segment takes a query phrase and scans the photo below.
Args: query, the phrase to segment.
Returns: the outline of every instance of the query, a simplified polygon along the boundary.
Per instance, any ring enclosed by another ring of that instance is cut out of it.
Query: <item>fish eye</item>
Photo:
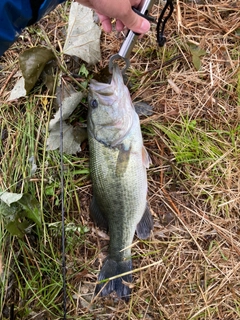
[[[98,101],[95,99],[93,99],[90,104],[93,109],[94,109],[98,107]]]

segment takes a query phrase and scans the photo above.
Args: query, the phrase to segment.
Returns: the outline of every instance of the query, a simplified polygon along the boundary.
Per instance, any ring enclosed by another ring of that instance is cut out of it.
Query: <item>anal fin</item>
[[[137,225],[136,230],[137,236],[141,239],[145,239],[149,237],[152,229],[153,229],[153,220],[148,203],[147,202],[145,211],[140,221]]]

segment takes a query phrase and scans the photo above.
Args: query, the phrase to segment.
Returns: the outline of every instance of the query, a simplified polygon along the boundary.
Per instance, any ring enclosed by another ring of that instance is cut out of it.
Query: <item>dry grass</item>
[[[147,241],[135,241],[133,248],[133,264],[135,269],[143,269],[134,273],[133,292],[129,305],[112,297],[92,299],[92,294],[97,277],[97,270],[106,253],[107,235],[95,228],[88,215],[88,207],[91,194],[91,185],[87,177],[82,180],[77,176],[73,176],[73,184],[78,197],[74,197],[68,212],[68,220],[88,226],[90,231],[85,235],[84,240],[73,247],[67,256],[68,270],[68,313],[70,319],[118,319],[211,320],[240,320],[240,185],[239,180],[240,170],[240,87],[239,83],[240,75],[240,5],[239,1],[205,0],[207,1],[177,1],[173,17],[167,25],[167,45],[161,49],[156,47],[154,31],[142,39],[134,50],[128,75],[133,98],[146,101],[154,107],[154,115],[141,120],[146,145],[153,163],[148,173],[149,183],[149,201],[153,212],[155,224],[151,238]],[[24,49],[22,39],[8,51],[0,61],[5,71],[0,77],[1,98],[4,104],[14,82],[13,74],[18,70],[17,62],[19,51]],[[59,9],[41,22],[53,46],[60,48],[63,43],[64,25],[62,18],[63,11]],[[120,42],[113,34],[102,34],[103,59],[96,69],[100,69],[107,64],[110,56],[118,51]],[[196,71],[193,63],[189,42],[207,51],[201,58],[201,69]],[[26,31],[23,36],[26,41],[26,46],[45,44],[44,37],[35,31],[30,34]],[[88,158],[87,146],[79,156],[79,160]],[[7,182],[0,179],[1,186],[10,187]],[[47,119],[47,107],[41,117]],[[37,99],[36,103],[39,108],[42,100]],[[53,199],[48,199],[55,211]],[[44,314],[37,319],[47,319]],[[159,10],[156,5],[154,11],[155,15]],[[29,316],[23,319],[35,319]],[[60,220],[56,213],[56,219]]]

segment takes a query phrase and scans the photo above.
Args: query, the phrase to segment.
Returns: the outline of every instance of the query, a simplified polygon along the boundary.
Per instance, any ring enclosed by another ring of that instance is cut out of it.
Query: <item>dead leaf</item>
[[[10,101],[18,99],[21,97],[25,97],[27,93],[25,89],[25,81],[23,77],[20,77],[15,84],[13,89],[11,91],[9,98],[8,97],[7,101]]]
[[[77,106],[81,101],[83,97],[83,93],[81,92],[77,92],[70,86],[68,86],[68,89],[64,90],[64,91],[61,104],[62,104],[62,120],[67,120],[76,108]],[[60,122],[60,108],[56,113],[54,117],[55,118],[51,120],[49,126],[49,130],[52,130],[56,124]],[[58,101],[60,98],[58,94],[58,96]]]
[[[63,122],[63,152],[67,153],[68,154],[74,154],[81,151],[81,148],[79,143],[74,141],[73,126],[66,124],[66,122]],[[47,141],[47,150],[55,150],[59,148],[60,146],[60,123],[58,123],[54,126],[54,130],[51,130],[49,137]]]
[[[168,82],[172,89],[178,94],[180,94],[181,91],[180,90],[176,84],[175,84],[173,80],[169,79],[167,79]]]
[[[73,2],[70,9],[68,31],[66,41],[63,49],[63,53],[76,56],[80,58],[90,64],[96,64],[101,59],[100,44],[100,40],[101,30],[99,26],[94,22],[93,14],[92,10],[75,2]]]
[[[81,151],[81,147],[80,146],[82,141],[86,139],[86,134],[84,134],[75,129],[72,125],[66,123],[65,120],[67,120],[79,104],[83,97],[83,92],[76,92],[71,86],[67,86],[69,87],[63,91],[62,109],[63,131],[63,152],[70,154],[75,154]],[[60,139],[60,108],[56,113],[54,117],[49,124],[49,136],[47,140],[47,150],[55,150],[59,148],[61,140]],[[60,93],[58,98],[59,100],[61,95]]]
[[[23,194],[22,193],[18,194],[18,193],[7,192],[3,192],[1,193],[0,194],[0,200],[1,200],[9,206],[13,203],[18,201],[22,198]]]
[[[54,59],[54,55],[52,51],[51,50],[44,47],[43,47],[37,46],[39,47],[34,47],[24,51],[21,55],[20,53],[19,60],[20,66],[23,76],[25,80],[25,85],[26,93],[28,94],[34,86],[36,83],[46,64],[50,61]]]

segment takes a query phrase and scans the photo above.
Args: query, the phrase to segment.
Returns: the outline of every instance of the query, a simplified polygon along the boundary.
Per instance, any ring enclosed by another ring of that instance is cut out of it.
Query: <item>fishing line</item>
[[[60,181],[61,189],[61,216],[62,222],[61,220],[62,232],[62,273],[63,285],[62,289],[63,293],[63,320],[66,320],[67,311],[66,308],[66,302],[67,298],[66,291],[66,264],[65,243],[65,219],[64,198],[64,172],[63,151],[63,119],[62,113],[63,115],[62,108],[62,98],[59,104],[60,112],[60,165],[60,169],[61,183]]]

